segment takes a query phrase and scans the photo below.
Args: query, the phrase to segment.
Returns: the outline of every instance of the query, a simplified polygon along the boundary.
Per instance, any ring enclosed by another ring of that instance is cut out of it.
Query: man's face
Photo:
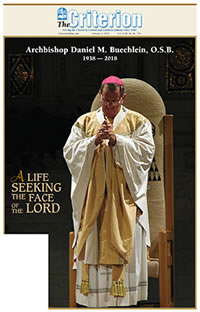
[[[109,118],[114,118],[117,114],[119,111],[123,100],[121,96],[120,95],[120,87],[118,87],[114,90],[110,90],[108,86],[106,84],[103,89],[103,91],[101,95],[101,101],[102,109],[105,115]]]

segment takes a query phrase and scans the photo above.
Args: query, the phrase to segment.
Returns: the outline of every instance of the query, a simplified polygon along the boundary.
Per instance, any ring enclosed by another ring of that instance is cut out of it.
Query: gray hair
[[[122,97],[124,95],[125,91],[125,87],[122,85],[115,83],[104,83],[106,84],[102,84],[99,90],[101,94],[102,94],[104,87],[104,86],[108,86],[109,90],[110,90],[112,91],[117,89],[117,87],[120,87],[120,96]]]

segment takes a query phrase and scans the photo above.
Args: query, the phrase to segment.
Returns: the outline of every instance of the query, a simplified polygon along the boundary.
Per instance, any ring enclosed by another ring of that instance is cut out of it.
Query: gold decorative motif
[[[11,97],[15,97],[25,95],[30,95],[32,94],[33,74],[33,60],[32,56],[30,56],[19,54],[15,54],[17,55],[9,55],[9,96]]]
[[[29,75],[23,64],[18,64],[18,65],[15,71],[14,72],[13,77],[18,84],[20,88],[22,88],[24,84],[27,80]]]
[[[85,294],[83,295],[88,295],[89,293],[89,284],[88,280],[82,280],[81,283],[80,293]]]
[[[148,181],[161,181],[161,177],[158,169],[158,166],[157,166],[155,157],[154,157],[150,168],[148,177]]]
[[[166,79],[167,85],[167,89],[168,93],[173,93],[177,92],[182,93],[193,93],[194,91],[194,51],[192,46],[187,43],[182,43],[178,45],[176,45],[172,48],[173,52],[168,56],[167,63],[167,75]]]

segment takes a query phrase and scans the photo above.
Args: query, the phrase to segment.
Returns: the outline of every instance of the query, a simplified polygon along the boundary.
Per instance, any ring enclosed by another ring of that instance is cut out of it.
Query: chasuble
[[[148,179],[148,173],[154,153],[154,146],[151,123],[142,115],[122,106],[112,122],[116,138],[116,143],[114,147],[108,145],[108,140],[104,140],[99,146],[95,145],[96,134],[104,119],[102,108],[96,111],[85,114],[78,119],[73,126],[69,137],[64,147],[63,154],[72,176],[71,197],[73,210],[74,238],[73,246],[74,250],[74,269],[77,269],[77,277],[76,294],[77,302],[88,307],[98,307],[130,305],[134,305],[140,300],[145,300],[147,296],[147,256],[146,247],[150,245],[147,199],[146,195]]]

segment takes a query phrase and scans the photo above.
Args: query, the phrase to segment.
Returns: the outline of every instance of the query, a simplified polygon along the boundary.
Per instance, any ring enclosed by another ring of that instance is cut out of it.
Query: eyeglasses
[[[119,105],[121,101],[121,97],[119,100],[111,100],[103,99],[101,95],[101,99],[104,104],[104,105],[108,105],[111,104],[115,106]]]

